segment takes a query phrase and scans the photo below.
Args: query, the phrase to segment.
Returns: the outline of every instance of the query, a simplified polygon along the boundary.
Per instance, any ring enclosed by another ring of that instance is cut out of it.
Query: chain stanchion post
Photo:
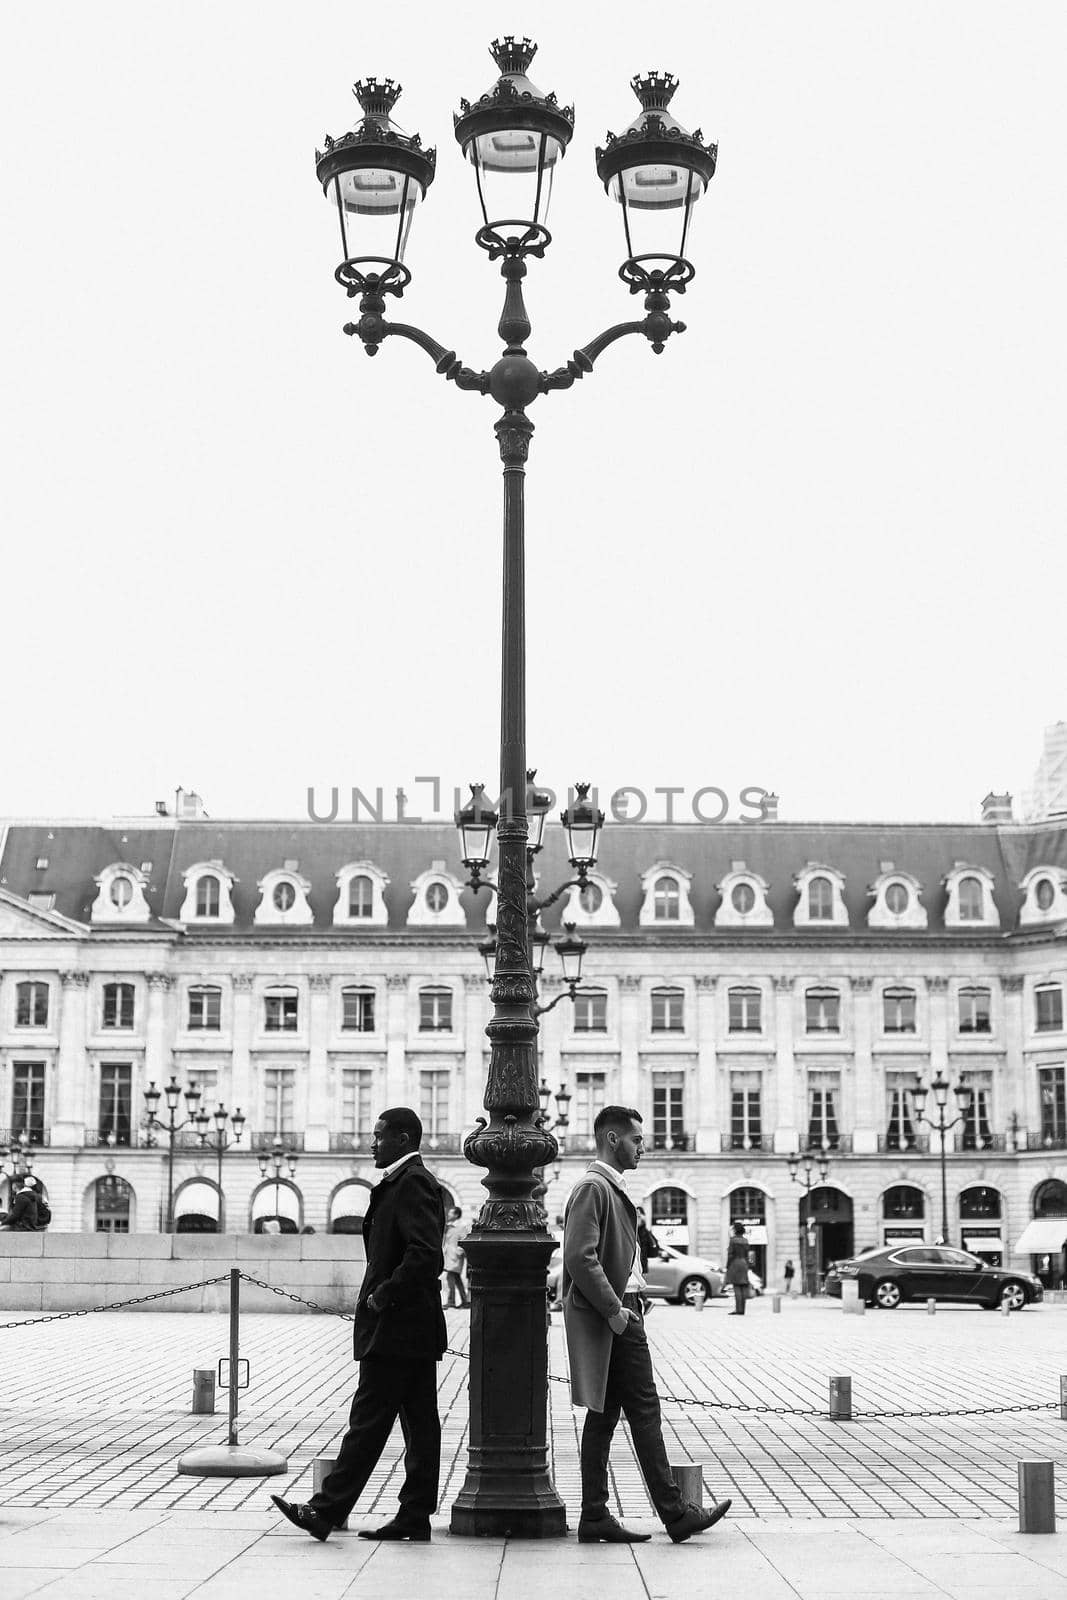
[[[1032,1534],[1054,1534],[1056,1526],[1054,1462],[1032,1460],[1018,1462],[1019,1533]]]
[[[288,1458],[275,1451],[256,1447],[239,1448],[237,1435],[238,1391],[250,1382],[249,1365],[245,1362],[245,1383],[241,1383],[240,1334],[240,1268],[230,1268],[228,1385],[229,1393],[227,1444],[223,1446],[208,1446],[188,1451],[180,1457],[177,1468],[179,1474],[214,1477],[244,1477],[277,1475],[288,1471]]]
[[[233,1267],[230,1272],[229,1317],[229,1373],[228,1446],[232,1448],[238,1445],[237,1430],[239,1367],[240,1270]]]
[[[1059,1407],[1061,1420],[1067,1421],[1067,1375],[1061,1375],[1059,1380],[1060,1392]]]
[[[829,1378],[829,1416],[831,1420],[843,1421],[852,1420],[852,1376],[839,1375]]]

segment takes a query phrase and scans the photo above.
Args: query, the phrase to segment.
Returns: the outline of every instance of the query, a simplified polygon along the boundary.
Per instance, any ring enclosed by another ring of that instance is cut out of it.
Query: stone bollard
[[[216,1374],[214,1368],[193,1370],[193,1382],[192,1415],[213,1415],[215,1411],[216,1387]]]
[[[772,1297],[772,1306],[771,1304],[772,1313],[781,1313],[781,1295],[775,1293]]]
[[[1008,1300],[1005,1298],[1001,1300],[999,1308],[1002,1316],[1010,1316],[1011,1312],[1011,1306]]]
[[[1061,1375],[1060,1380],[1060,1419],[1067,1422],[1067,1375]]]
[[[859,1292],[859,1285],[856,1279],[844,1279],[842,1283],[842,1312],[849,1314],[864,1314],[866,1309],[865,1303]]]
[[[1055,1492],[1054,1463],[1050,1461],[1019,1461],[1018,1467],[1019,1529],[1020,1533],[1049,1534],[1055,1533]]]
[[[703,1470],[700,1464],[688,1462],[670,1462],[670,1469],[684,1500],[698,1507],[703,1507]]]
[[[317,1457],[312,1460],[313,1476],[313,1492],[318,1494],[326,1478],[333,1470],[336,1464],[336,1459],[329,1457]],[[348,1530],[350,1521],[346,1518],[344,1522],[338,1525],[341,1529]]]
[[[936,1312],[937,1303],[935,1298],[931,1297],[926,1300],[926,1309],[928,1315],[934,1315]]]
[[[695,1310],[699,1312],[704,1312],[707,1296],[706,1291],[702,1285],[698,1285],[694,1293],[692,1303]]]
[[[839,1375],[830,1377],[829,1390],[829,1416],[831,1420],[852,1420],[852,1396],[850,1376]]]

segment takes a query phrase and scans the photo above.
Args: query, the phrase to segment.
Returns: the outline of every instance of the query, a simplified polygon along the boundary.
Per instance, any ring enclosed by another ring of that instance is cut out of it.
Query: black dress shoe
[[[706,1509],[689,1503],[682,1515],[667,1525],[667,1531],[674,1543],[683,1542],[695,1534],[708,1530],[726,1514],[732,1503],[729,1498]]]
[[[408,1540],[414,1542],[430,1542],[431,1532],[429,1521],[406,1520],[397,1518],[375,1529],[360,1530],[358,1537],[369,1540]]]
[[[321,1542],[326,1540],[334,1529],[332,1524],[306,1504],[289,1502],[277,1495],[271,1494],[270,1499],[280,1512],[295,1526]]]
[[[612,1516],[606,1515],[595,1520],[582,1518],[579,1522],[577,1536],[579,1543],[605,1542],[630,1544],[649,1541],[651,1535],[630,1530],[621,1524]]]

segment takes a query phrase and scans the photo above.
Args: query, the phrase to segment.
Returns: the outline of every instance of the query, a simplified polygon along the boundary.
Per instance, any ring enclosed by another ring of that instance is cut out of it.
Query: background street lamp
[[[788,1159],[789,1176],[793,1182],[803,1181],[805,1190],[804,1213],[804,1225],[800,1230],[800,1248],[801,1254],[803,1291],[806,1296],[813,1297],[817,1294],[817,1260],[814,1217],[811,1208],[811,1192],[815,1182],[814,1173],[817,1166],[819,1184],[825,1184],[830,1166],[829,1157],[824,1149],[817,1150],[810,1148],[803,1153],[791,1155]]]
[[[298,1158],[297,1152],[292,1149],[285,1149],[280,1139],[275,1140],[269,1152],[261,1152],[258,1158],[261,1175],[266,1177],[269,1170],[273,1171],[275,1191],[275,1216],[281,1223],[280,1204],[280,1195],[281,1175],[283,1166],[287,1166],[289,1179],[294,1179]]]
[[[10,1174],[4,1167],[2,1175],[12,1180],[21,1179],[32,1173],[34,1157],[27,1129],[23,1128],[17,1137],[12,1137],[10,1146],[0,1154],[0,1160],[11,1160],[12,1168]]]
[[[168,1133],[168,1182],[165,1232],[173,1232],[173,1184],[175,1135],[194,1120],[201,1096],[201,1090],[194,1084],[184,1090],[184,1097],[189,1115],[179,1123],[175,1118],[183,1092],[176,1077],[173,1073],[162,1094],[153,1080],[144,1092],[149,1128],[158,1128]],[[157,1115],[161,1097],[165,1098],[169,1121],[163,1123]]]
[[[938,1132],[940,1147],[941,1209],[942,1213],[940,1242],[947,1245],[950,1241],[948,1225],[946,1141],[947,1132],[967,1119],[973,1106],[974,1090],[962,1080],[953,1087],[939,1068],[929,1086],[919,1082],[911,1092],[916,1120]],[[959,1114],[951,1119],[946,1119],[946,1110],[950,1091],[954,1092],[960,1109]],[[925,1114],[924,1108],[927,1096],[932,1090],[937,1113],[936,1120]]]
[[[552,185],[573,132],[573,111],[529,81],[535,44],[508,36],[490,46],[499,75],[485,95],[461,102],[454,133],[463,155],[472,164],[482,221],[474,241],[500,268],[506,287],[498,330],[504,353],[489,370],[475,371],[420,328],[386,319],[387,298],[400,299],[412,278],[403,258],[415,209],[433,181],[437,155],[390,120],[400,88],[391,80],[366,79],[355,86],[363,116],[358,126],[317,153],[316,173],[339,218],[344,258],[334,275],[350,296],[359,298],[359,320],[345,327],[374,356],[388,337],[406,338],[428,354],[438,374],[465,391],[492,397],[503,412],[494,425],[504,470],[501,716],[496,935],[485,1117],[463,1145],[468,1160],[488,1170],[483,1182],[488,1196],[465,1243],[472,1283],[469,1467],[451,1516],[452,1533],[525,1537],[564,1536],[567,1514],[550,1477],[547,1446],[547,1343],[544,1312],[545,1272],[554,1245],[537,1191],[537,1169],[556,1157],[556,1141],[540,1124],[535,1003],[528,905],[528,813],[526,800],[524,468],[534,430],[527,409],[540,395],[567,388],[588,375],[603,352],[626,335],[643,335],[658,354],[683,325],[670,320],[670,296],[693,280],[693,268],[685,257],[691,214],[715,170],[716,151],[666,112],[676,81],[667,73],[632,80],[642,111],[620,137],[610,133],[597,156],[597,175],[621,207],[627,255],[619,273],[632,293],[643,293],[645,316],[604,330],[555,371],[539,371],[525,351],[532,328],[521,292],[529,258],[541,259],[552,240],[545,224]],[[599,830],[582,817],[588,848]],[[637,238],[637,223],[647,223],[655,236]]]
[[[211,1115],[202,1106],[193,1118],[202,1148],[211,1148],[217,1153],[217,1185],[219,1200],[219,1214],[218,1231],[223,1233],[225,1225],[225,1205],[222,1182],[222,1170],[223,1158],[230,1145],[240,1141],[246,1120],[239,1107],[229,1116],[224,1105],[220,1102]],[[227,1127],[227,1120],[232,1127],[232,1138]],[[214,1132],[209,1126],[214,1119]]]
[[[553,1120],[548,1119],[549,1108],[553,1095],[548,1081],[542,1076],[538,1090],[541,1110],[540,1125],[543,1130],[554,1135],[557,1145],[557,1154],[553,1169],[554,1180],[558,1182],[560,1175],[559,1159],[564,1152],[567,1131],[569,1124],[569,1107],[572,1097],[565,1084],[561,1084],[555,1095],[556,1114]],[[541,1195],[542,1201],[547,1191],[544,1176],[544,1168],[540,1168]]]

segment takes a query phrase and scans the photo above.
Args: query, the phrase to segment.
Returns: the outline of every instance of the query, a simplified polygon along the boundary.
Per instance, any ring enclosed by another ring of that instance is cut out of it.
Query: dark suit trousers
[[[308,1504],[334,1525],[340,1525],[353,1509],[382,1454],[395,1422],[399,1419],[405,1443],[405,1479],[399,1493],[400,1515],[410,1519],[428,1519],[436,1510],[439,1488],[441,1433],[437,1394],[437,1360],[431,1359],[392,1360],[378,1355],[361,1359],[359,1382],[351,1405],[349,1426],[340,1447],[335,1468]]]
[[[606,1514],[608,1502],[608,1460],[611,1441],[621,1414],[625,1415],[648,1492],[660,1518],[666,1524],[682,1514],[686,1504],[670,1470],[662,1433],[660,1404],[642,1319],[613,1339],[604,1412],[587,1411],[581,1439],[580,1455],[583,1517],[595,1520]],[[624,1302],[628,1309],[639,1310],[639,1303],[634,1296],[626,1295]]]

